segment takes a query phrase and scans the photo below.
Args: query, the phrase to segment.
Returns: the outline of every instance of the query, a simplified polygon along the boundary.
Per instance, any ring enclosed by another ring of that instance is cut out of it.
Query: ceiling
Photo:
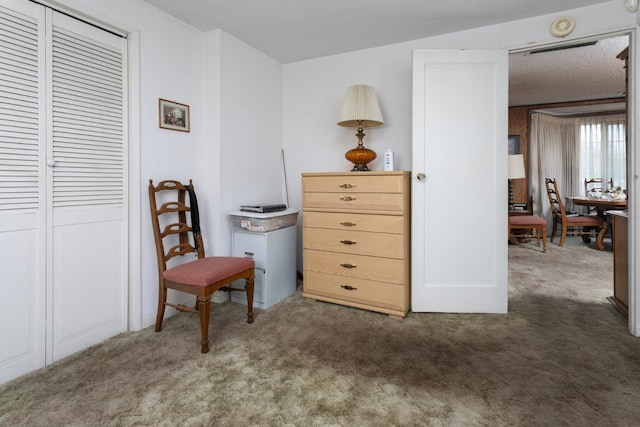
[[[628,35],[598,40],[594,45],[584,46],[565,46],[559,50],[538,53],[534,51],[510,54],[509,62],[509,106],[601,99],[623,97],[626,89],[624,62],[616,57],[628,44]]]
[[[603,0],[477,0],[465,2],[446,0],[185,0],[142,0],[203,31],[221,29],[284,64],[314,58],[424,38],[452,32],[558,12],[608,2]],[[592,47],[585,47],[548,53],[526,54],[512,54],[510,60],[510,105],[524,105],[619,96],[624,89],[624,71],[616,55],[622,49],[620,41],[605,40]]]

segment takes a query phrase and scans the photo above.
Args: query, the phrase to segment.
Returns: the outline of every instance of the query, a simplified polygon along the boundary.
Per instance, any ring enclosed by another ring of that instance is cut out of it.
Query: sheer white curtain
[[[558,184],[560,195],[564,197],[581,194],[581,183],[579,179],[579,158],[577,154],[579,145],[578,132],[578,123],[577,119],[560,118],[540,113],[533,113],[531,117],[530,146],[530,184],[532,188],[534,202],[533,207],[534,214],[540,215],[550,220],[550,211],[544,178],[555,178]]]
[[[614,115],[609,116],[584,118],[579,119],[580,133],[580,182],[584,182],[584,179],[596,178],[613,179],[614,185],[627,189],[626,176],[626,148],[625,115]]]

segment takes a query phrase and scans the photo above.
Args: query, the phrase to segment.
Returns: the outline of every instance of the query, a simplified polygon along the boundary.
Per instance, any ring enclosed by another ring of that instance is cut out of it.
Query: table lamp
[[[363,132],[364,128],[379,126],[383,124],[383,119],[373,87],[366,85],[355,85],[347,88],[337,124],[341,126],[352,127],[357,128],[358,143],[357,147],[348,151],[345,155],[346,159],[354,164],[352,171],[369,171],[367,164],[372,161],[377,157],[375,151],[365,148],[363,142],[364,133]]]
[[[513,155],[508,155],[508,171],[509,193],[509,208],[512,208],[514,204],[514,193],[512,181],[514,179],[521,179],[526,178],[525,172],[524,159],[523,154],[515,154]]]

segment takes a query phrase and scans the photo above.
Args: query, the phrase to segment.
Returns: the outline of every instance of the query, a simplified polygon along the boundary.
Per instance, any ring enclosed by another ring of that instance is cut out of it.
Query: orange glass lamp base
[[[374,160],[377,156],[375,152],[369,149],[362,146],[358,146],[357,148],[352,149],[345,153],[345,158],[354,164],[352,171],[371,171],[367,166],[367,164]]]

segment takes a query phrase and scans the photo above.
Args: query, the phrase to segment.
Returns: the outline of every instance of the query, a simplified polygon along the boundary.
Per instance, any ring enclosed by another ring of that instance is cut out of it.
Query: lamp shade
[[[526,178],[524,162],[524,158],[523,154],[508,155],[508,179],[521,179]]]
[[[347,88],[338,120],[337,124],[341,126],[352,127],[359,127],[359,125],[365,128],[379,126],[383,124],[383,119],[375,93],[374,88],[367,85],[355,85]]]

